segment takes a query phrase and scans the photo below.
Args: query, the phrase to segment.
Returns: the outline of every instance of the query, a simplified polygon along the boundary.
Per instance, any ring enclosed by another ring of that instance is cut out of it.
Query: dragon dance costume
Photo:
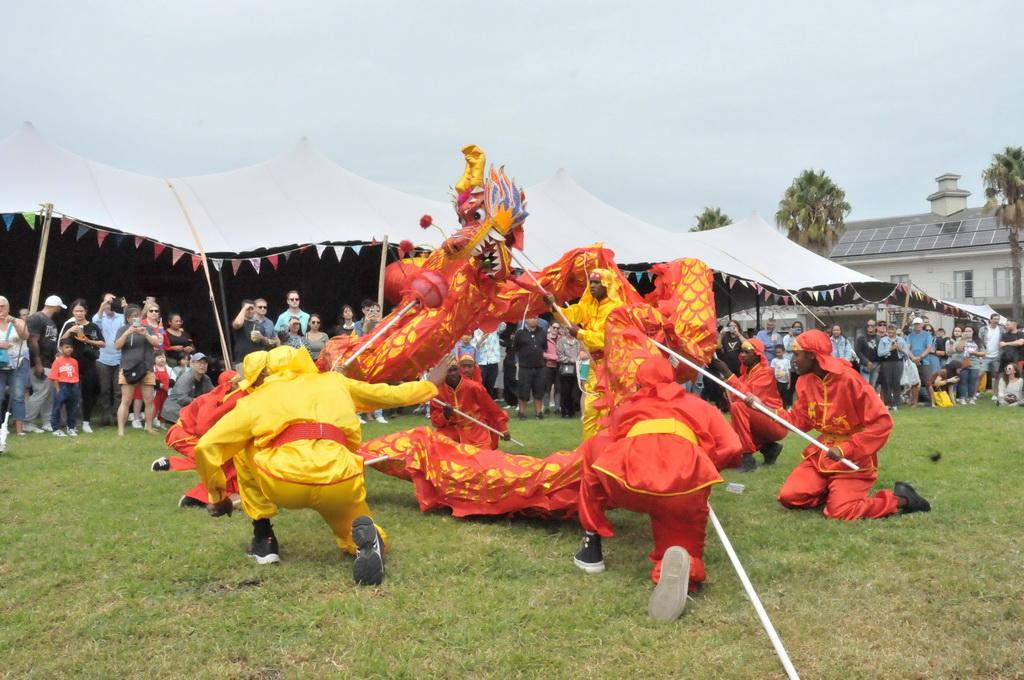
[[[654,546],[648,557],[654,564],[650,578],[656,583],[660,580],[662,559],[669,546],[682,546],[690,555],[689,585],[692,591],[706,578],[702,559],[708,510],[707,502],[713,485],[723,483],[715,459],[716,455],[728,458],[741,451],[739,439],[716,408],[687,392],[675,382],[673,370],[667,361],[659,357],[647,360],[637,371],[638,391],[623,401],[612,413],[608,429],[585,443],[582,449],[583,468],[579,502],[580,523],[586,531],[606,538],[614,535],[613,527],[605,514],[605,509],[618,507],[650,515]]]
[[[849,363],[832,356],[832,345],[826,333],[815,329],[803,332],[793,344],[794,352],[812,352],[825,377],[810,373],[799,376],[796,385],[796,401],[791,410],[776,409],[776,413],[803,431],[815,430],[820,433],[818,440],[830,447],[838,447],[844,456],[860,466],[860,471],[852,471],[811,444],[803,452],[803,458],[782,485],[778,498],[780,503],[791,508],[813,508],[823,505],[825,517],[848,520],[881,518],[896,513],[898,508],[896,495],[890,490],[880,490],[873,496],[868,495],[877,478],[878,466],[877,453],[885,444],[893,427],[893,420],[878,395]]]
[[[739,398],[730,393],[730,422],[740,441],[742,454],[751,454],[760,450],[769,451],[767,447],[785,438],[788,433],[786,428],[763,413],[748,406]],[[726,380],[729,384],[746,394],[753,394],[766,406],[771,409],[778,409],[782,407],[782,401],[771,369],[764,351],[764,344],[758,339],[754,338],[743,340],[740,351],[752,353],[759,361],[751,368],[741,359],[740,376],[732,375]],[[740,462],[736,458],[725,467],[733,467]],[[766,453],[766,460],[775,461]]]
[[[395,386],[363,383],[334,372],[319,373],[306,351],[283,346],[268,352],[266,380],[249,396],[241,400],[200,439],[195,451],[198,470],[208,489],[212,503],[218,503],[227,491],[222,465],[231,459],[235,463],[243,509],[254,522],[275,516],[278,506],[292,509],[311,508],[317,511],[331,528],[341,549],[354,555],[357,547],[352,535],[352,524],[355,517],[371,515],[364,496],[363,459],[353,453],[360,445],[361,433],[357,412],[422,403],[436,395],[436,386],[423,380]],[[383,531],[377,527],[381,540],[387,542]]]

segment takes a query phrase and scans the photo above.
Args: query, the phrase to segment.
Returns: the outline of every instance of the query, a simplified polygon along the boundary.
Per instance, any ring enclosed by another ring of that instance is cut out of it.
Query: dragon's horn
[[[462,176],[455,186],[456,192],[461,193],[467,192],[477,187],[482,187],[484,183],[484,173],[486,162],[486,158],[484,153],[478,146],[470,144],[466,146],[462,149],[466,162],[465,170]]]

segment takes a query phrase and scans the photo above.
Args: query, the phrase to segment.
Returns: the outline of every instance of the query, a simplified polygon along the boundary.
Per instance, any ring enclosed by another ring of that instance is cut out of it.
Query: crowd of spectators
[[[915,317],[904,327],[881,320],[870,320],[855,334],[847,334],[839,323],[830,327],[833,355],[849,361],[879,394],[889,409],[895,411],[902,405],[944,407],[976,404],[982,393],[987,391],[994,402],[1001,406],[1021,405],[1021,375],[1024,371],[1024,336],[1015,320],[1003,320],[995,313],[986,323],[977,326],[966,324],[954,326],[948,335],[944,328],[935,329],[927,316]],[[784,334],[776,333],[774,320],[767,321],[764,329],[742,331],[738,323],[730,320],[719,334],[717,356],[736,372],[731,364],[738,363],[738,348],[744,337],[757,337],[764,344],[780,395],[787,406],[791,404],[796,376],[792,367],[792,347],[804,328],[798,321]],[[704,396],[713,402],[723,404],[718,387],[706,380],[701,388]]]

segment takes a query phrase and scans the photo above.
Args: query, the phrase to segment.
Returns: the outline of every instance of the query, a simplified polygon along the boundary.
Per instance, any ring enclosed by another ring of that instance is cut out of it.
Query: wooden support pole
[[[383,314],[384,298],[384,288],[385,270],[387,262],[388,248],[389,238],[388,240],[388,235],[385,234],[381,245],[382,249],[380,262],[379,273],[378,297],[377,300],[378,304]]]
[[[45,265],[53,207],[52,203],[41,204],[44,211],[43,220],[41,231],[40,244],[34,276],[31,291],[29,306],[30,313],[38,312],[38,306],[41,290],[42,279]]]

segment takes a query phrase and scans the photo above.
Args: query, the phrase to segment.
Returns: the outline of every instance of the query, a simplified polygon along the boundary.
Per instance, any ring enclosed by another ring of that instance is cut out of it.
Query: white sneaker
[[[30,422],[26,422],[23,427],[23,432],[30,433],[41,433],[45,431],[34,424]]]
[[[51,424],[47,422],[42,425],[42,431],[47,432],[53,432],[54,430]]]
[[[52,435],[56,437],[66,437],[67,435],[62,431],[58,429],[59,430],[56,430],[52,431]]]
[[[360,424],[366,424],[366,420],[359,414],[357,414],[357,418],[358,418]]]
[[[162,420],[156,419],[154,421],[154,427],[161,430],[166,430],[167,428],[167,424],[165,424]]]
[[[379,414],[374,417],[375,421],[382,424],[387,424],[388,422],[383,416],[382,414]]]
[[[83,433],[88,434],[92,434],[93,432],[89,422],[87,421],[83,421],[81,429]]]
[[[77,431],[73,428],[68,428],[67,431],[67,436],[73,437],[77,437],[78,435]]]
[[[672,546],[665,552],[662,562],[662,569],[660,578],[649,600],[649,613],[653,619],[663,621],[671,621],[677,619],[683,613],[687,599],[690,564],[690,557],[687,551],[678,546]]]
[[[131,419],[131,427],[134,429],[143,429],[143,425],[142,421],[133,419],[132,421]]]

